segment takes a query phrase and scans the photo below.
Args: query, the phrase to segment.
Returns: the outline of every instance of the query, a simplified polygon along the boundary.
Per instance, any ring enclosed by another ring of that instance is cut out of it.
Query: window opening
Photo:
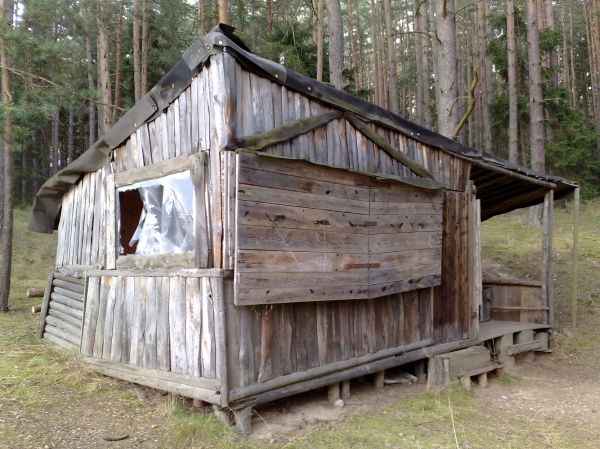
[[[183,172],[133,184],[118,189],[119,210],[120,214],[119,231],[119,255],[142,255],[177,254],[194,251],[195,247],[194,228],[195,207],[194,194],[194,188],[189,170]]]

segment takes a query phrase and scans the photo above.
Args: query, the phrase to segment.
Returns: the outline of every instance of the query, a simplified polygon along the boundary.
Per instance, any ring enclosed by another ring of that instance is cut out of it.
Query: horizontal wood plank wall
[[[392,181],[382,180],[337,169],[313,165],[305,162],[240,153],[239,158],[238,181],[238,210],[236,282],[236,302],[241,305],[286,302],[322,301],[373,298],[440,284],[441,272],[442,192],[421,189]]]
[[[297,137],[288,142],[270,147],[266,153],[300,159],[341,168],[388,175],[414,177],[412,172],[374,144],[342,118],[334,120],[324,127]],[[291,121],[328,111],[333,109],[303,95],[246,71],[237,66],[236,75],[237,104],[236,119],[236,129],[238,136],[248,136],[267,131]],[[418,142],[411,137],[371,124],[370,127],[393,146],[427,168],[439,182],[450,190],[463,191],[469,178],[469,164],[463,160],[444,152],[427,146]]]
[[[213,379],[217,377],[217,348],[215,319],[216,295],[221,294],[219,285],[221,278],[192,277],[94,276],[88,278],[88,284],[81,350],[83,356],[107,360],[113,362]]]
[[[376,300],[362,300],[277,304],[248,307],[235,306],[231,300],[228,304],[227,321],[229,389],[233,389],[276,378],[280,376],[351,359],[386,349],[427,340],[433,338],[432,319],[432,289],[428,288],[383,297]],[[226,279],[227,298],[231,298],[233,281]]]
[[[491,318],[495,320],[542,324],[547,324],[548,308],[546,304],[541,286],[513,285],[484,283],[484,288],[490,292],[492,301],[491,306]]]

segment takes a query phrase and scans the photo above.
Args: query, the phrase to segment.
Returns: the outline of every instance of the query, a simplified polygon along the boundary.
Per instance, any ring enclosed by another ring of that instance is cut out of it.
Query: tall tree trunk
[[[203,36],[206,32],[206,7],[205,0],[198,0],[198,32],[199,36]]]
[[[479,75],[478,96],[480,100],[481,121],[483,141],[482,140],[483,148],[487,151],[491,151],[492,147],[491,125],[489,108],[490,102],[488,84],[492,81],[488,78],[492,75],[488,71],[488,62],[489,58],[487,54],[488,48],[488,35],[486,11],[487,10],[485,1],[476,2],[477,30],[477,42]]]
[[[93,50],[91,40],[88,35],[86,35],[85,42],[86,47],[87,69],[87,74],[88,88],[90,92],[96,91],[96,84],[93,73],[94,69]],[[97,103],[92,99],[90,99],[88,108],[89,122],[89,139],[88,146],[91,146],[96,140],[96,136],[97,126],[96,119]]]
[[[141,30],[142,14],[141,9],[143,0],[133,0],[132,19],[132,30],[133,64],[134,86],[134,100],[137,101],[142,97],[141,64]]]
[[[360,77],[360,67],[358,51],[358,46],[356,36],[357,33],[355,28],[354,19],[354,0],[348,0],[347,6],[348,24],[348,32],[350,43],[350,53],[351,63],[353,68],[355,80],[355,89],[358,93],[362,88]]]
[[[597,155],[600,156],[600,8],[600,2],[597,0],[585,0],[585,10],[588,33],[588,54],[590,71],[591,105],[592,116],[595,129],[598,134],[597,145]]]
[[[125,0],[121,0],[119,10],[119,14],[117,23],[115,51],[115,75],[114,98],[114,107],[112,111],[112,121],[115,122],[118,116],[122,101],[121,94],[122,61],[122,41],[123,21],[125,12],[124,8],[125,6]]]
[[[395,113],[399,113],[398,85],[397,64],[397,59],[395,43],[396,38],[393,23],[395,23],[390,0],[383,0],[385,24],[386,57],[388,72],[387,87],[388,85],[388,106],[391,111]]]
[[[103,134],[108,130],[112,122],[110,113],[112,105],[111,96],[112,91],[111,86],[110,71],[109,48],[109,39],[107,13],[106,9],[107,3],[100,1],[98,4],[98,9],[97,22],[98,26],[97,35],[97,55],[98,79],[100,94],[100,103],[98,109],[99,132]]]
[[[148,61],[149,39],[150,14],[149,7],[149,0],[143,0],[142,7],[142,24],[141,47],[141,72],[140,76],[141,90],[141,96],[145,95],[148,90]]]
[[[373,66],[373,96],[374,94],[373,102],[382,107],[381,82],[380,83],[381,75],[381,62],[378,55],[379,39],[378,24],[376,10],[376,6],[374,0],[371,0],[371,10],[373,13],[371,16],[371,41],[373,57],[372,56]]]
[[[42,175],[37,157],[32,157],[31,160],[32,166],[31,183],[32,187],[32,191],[35,195],[39,191],[40,187],[40,179]],[[37,130],[31,130],[31,136],[32,148],[37,148],[39,139]],[[0,224],[0,230],[2,227]]]
[[[542,79],[540,57],[539,34],[538,26],[539,22],[536,0],[527,0],[527,12],[528,16],[527,33],[528,62],[529,78],[529,97],[530,119],[530,143],[531,167],[535,170],[542,172],[545,170],[544,125],[544,116],[542,90]]]
[[[317,12],[317,29],[316,34],[317,56],[317,68],[316,79],[319,81],[323,81],[324,52],[324,0],[316,0]]]
[[[343,89],[344,85],[343,75],[344,55],[342,17],[340,0],[326,0],[328,16],[329,50],[329,64],[330,82],[338,89]]]
[[[429,61],[427,53],[427,38],[424,34],[428,32],[426,28],[427,18],[427,7],[422,0],[414,0],[415,10],[414,20],[415,38],[415,52],[417,77],[416,96],[415,104],[416,112],[416,122],[426,127],[431,127],[431,120],[429,98]]]
[[[458,109],[456,104],[458,100],[457,79],[457,59],[456,40],[455,5],[454,0],[441,0],[436,3],[436,33],[438,39],[435,46],[437,55],[436,79],[439,89],[439,95],[437,99],[437,118],[438,132],[451,139],[459,123]]]
[[[74,159],[74,144],[75,138],[74,133],[75,135],[74,112],[74,107],[72,102],[69,106],[68,119],[67,147],[67,164],[70,164]]]
[[[8,303],[11,281],[13,226],[13,196],[12,192],[13,170],[12,147],[12,120],[11,116],[12,96],[10,74],[10,60],[7,55],[7,51],[4,33],[0,33],[0,55],[2,98],[2,102],[8,113],[4,117],[3,143],[4,171],[4,189],[3,220],[1,248],[2,265],[0,269],[0,312],[9,312]],[[9,26],[7,22],[7,14],[12,15],[12,1],[0,0],[0,27],[5,29]]]
[[[544,18],[544,29],[554,30],[555,26],[554,13],[554,9],[553,0],[543,0]],[[556,48],[552,48],[550,51],[550,56],[549,65],[551,72],[551,84],[554,89],[558,89],[558,56]]]
[[[218,0],[218,14],[219,22],[222,23],[226,24],[230,24],[230,20],[229,1],[227,0]]]
[[[51,173],[54,174],[60,169],[60,152],[59,148],[60,142],[60,111],[58,107],[52,116],[51,129],[51,153],[52,169]]]
[[[517,85],[516,62],[516,54],[517,50],[516,45],[515,22],[514,0],[506,0],[507,18],[507,49],[508,71],[509,122],[509,161],[518,163],[518,96]]]
[[[573,31],[572,8],[571,4],[569,4],[569,14],[570,52],[569,64],[571,87],[571,97],[573,102],[571,107],[574,107],[579,104],[577,96],[577,88],[576,90],[577,80],[575,66],[574,46]]]

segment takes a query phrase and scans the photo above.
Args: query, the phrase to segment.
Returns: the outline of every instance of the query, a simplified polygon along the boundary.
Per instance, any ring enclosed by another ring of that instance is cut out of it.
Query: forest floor
[[[377,391],[367,382],[353,384],[352,396],[343,408],[332,407],[326,401],[326,394],[319,391],[280,401],[259,409],[254,419],[254,435],[245,441],[206,412],[192,409],[191,404],[179,398],[95,374],[79,363],[75,355],[36,340],[35,333],[39,315],[31,315],[31,306],[40,303],[40,298],[24,298],[26,286],[43,286],[54,256],[55,237],[29,233],[25,229],[29,211],[16,211],[15,259],[10,314],[0,314],[0,448],[392,448],[600,448],[600,210],[600,201],[583,205],[580,246],[579,323],[577,330],[570,328],[569,290],[570,278],[571,218],[567,209],[557,208],[554,252],[556,312],[555,350],[552,354],[537,357],[535,363],[519,366],[509,375],[492,380],[488,388],[477,388],[472,392],[450,389],[437,394],[427,393],[421,385],[398,384]],[[533,277],[539,268],[539,231],[523,226],[525,214],[518,212],[490,220],[483,225],[482,236],[485,257],[522,276]]]

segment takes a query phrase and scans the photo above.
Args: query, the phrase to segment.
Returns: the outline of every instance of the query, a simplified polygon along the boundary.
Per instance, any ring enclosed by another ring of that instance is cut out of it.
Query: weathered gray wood
[[[217,268],[194,269],[192,268],[166,268],[162,269],[158,268],[150,268],[142,270],[128,269],[103,270],[83,267],[74,267],[72,273],[77,274],[91,276],[104,276],[151,277],[177,276],[186,277],[204,277],[225,278],[234,276],[232,270],[224,270]],[[63,269],[69,270],[69,267]]]
[[[83,301],[83,293],[79,293],[63,288],[59,287],[55,284],[53,291],[53,293],[58,294],[62,296],[82,303]]]
[[[170,151],[172,151],[172,157],[175,156],[175,157],[183,155],[182,149],[181,134],[181,124],[182,118],[180,115],[180,103],[184,97],[179,96],[172,104],[169,109],[172,109],[173,118],[174,140],[174,148]]]
[[[207,402],[217,404],[220,402],[220,396],[218,392],[220,388],[218,382],[207,379],[197,378],[190,376],[157,370],[152,370],[129,365],[117,364],[102,360],[86,357],[82,359],[90,368],[102,374],[106,375],[153,388],[174,393],[186,397],[198,399]]]
[[[79,345],[80,339],[78,333],[72,333],[63,328],[60,328],[52,325],[48,320],[45,327],[45,333],[53,335],[62,339],[70,343],[76,347]],[[51,319],[54,317],[46,317]]]
[[[571,309],[571,320],[573,329],[576,329],[577,325],[578,295],[578,259],[579,255],[578,251],[580,220],[580,189],[578,187],[574,189],[573,206],[573,237],[571,255],[571,289],[570,293]],[[553,324],[552,321],[549,323]]]
[[[232,337],[228,335],[227,331],[229,323],[226,320],[226,312],[225,297],[231,298],[233,295],[233,280],[225,280],[218,278],[210,278],[209,280],[214,309],[214,325],[215,329],[214,333],[215,347],[215,374],[217,379],[221,382],[222,388],[221,397],[222,401],[221,405],[226,405],[229,401],[229,383],[228,360],[227,348]]]
[[[200,352],[201,368],[202,376],[208,378],[216,378],[216,354],[215,327],[215,306],[210,278],[202,278],[200,281],[201,319]]]
[[[185,268],[190,268],[194,266],[194,252],[185,252],[187,253],[175,254],[153,255],[133,255],[119,256],[116,262],[116,267],[120,269],[125,268],[148,269],[165,268],[169,267],[174,268],[180,267]]]
[[[53,283],[54,273],[51,272],[48,276],[44,296],[42,302],[40,318],[37,334],[38,339],[42,338],[44,333],[45,321],[46,317],[48,314],[50,300],[50,296],[52,289]]]
[[[106,247],[106,269],[114,269],[115,267],[117,246],[117,233],[115,220],[116,214],[116,204],[115,206],[116,196],[114,182],[114,175],[107,175],[105,180],[106,200],[106,206],[104,222],[106,223],[105,231],[106,233],[105,237]]]
[[[56,308],[52,308],[48,310],[47,316],[52,316],[70,325],[80,329],[80,334],[82,327],[82,322],[81,318],[78,318],[70,314],[65,313]]]
[[[191,176],[195,189],[195,205],[196,209],[195,226],[196,249],[195,254],[196,267],[209,267],[209,256],[210,252],[209,243],[210,238],[208,225],[209,219],[206,203],[206,173],[207,151],[200,151],[198,154],[190,158],[191,162]]]
[[[415,342],[394,348],[384,350],[362,356],[325,365],[325,366],[313,368],[300,372],[296,372],[267,381],[231,390],[230,393],[230,400],[235,401],[245,397],[253,396],[266,391],[273,390],[304,381],[308,379],[319,378],[340,371],[344,371],[360,365],[366,365],[384,359],[399,357],[403,354],[409,353],[432,344],[432,340],[428,339],[419,342]],[[423,352],[420,352],[422,358],[426,357]],[[453,344],[451,348],[456,347]]]
[[[351,113],[345,113],[344,116],[354,127],[392,157],[412,170],[416,174],[423,177],[434,179],[433,175],[424,167],[407,156],[392,146],[380,136],[368,127],[367,123],[364,122],[355,115]]]
[[[58,303],[65,305],[76,310],[83,311],[83,302],[66,297],[58,293],[53,292],[50,296],[52,301]]]
[[[169,277],[156,277],[156,305],[157,323],[156,340],[157,362],[157,368],[165,371],[169,371],[171,366],[170,362],[169,319]]]
[[[129,360],[131,364],[141,367],[143,366],[144,357],[145,335],[145,318],[146,306],[145,302],[146,292],[146,278],[138,277],[134,279],[135,289],[135,295],[133,298],[133,315],[130,322],[131,328],[130,356]]]
[[[111,279],[108,292],[104,325],[103,340],[102,358],[111,359],[111,355],[114,323],[115,319],[114,315],[117,296],[116,286],[119,279]]]
[[[542,273],[541,278],[543,295],[546,300],[546,306],[549,308],[548,313],[547,324],[554,325],[554,303],[553,272],[552,262],[553,240],[553,225],[554,191],[549,189],[545,195],[543,208],[542,225]]]
[[[350,382],[351,381],[347,380],[341,383],[341,388],[340,395],[341,399],[346,400],[350,398],[351,396],[351,387]]]
[[[69,291],[69,292],[73,292],[79,294],[80,296],[84,294],[85,290],[85,287],[83,283],[76,283],[69,281],[64,280],[57,276],[53,281],[53,285]],[[71,279],[73,278],[68,278]]]
[[[156,296],[157,292],[156,278],[149,277],[145,279],[145,284],[143,290],[143,300],[145,304],[145,324],[144,341],[143,364],[144,368],[157,369],[157,322],[158,318],[157,313],[157,300]]]
[[[223,185],[222,196],[224,217],[223,224],[223,269],[233,269],[234,263],[236,215],[236,199],[237,189],[236,170],[237,158],[235,154],[231,152],[226,152],[222,154],[223,170]]]
[[[334,383],[330,385],[329,384],[327,391],[327,398],[329,403],[333,404],[340,399],[340,384],[338,383]]]
[[[98,314],[95,337],[94,336],[93,356],[102,359],[104,343],[104,335],[108,297],[110,289],[114,279],[112,278],[101,278],[100,283],[100,291],[98,303]]]
[[[185,340],[187,364],[187,373],[194,376],[199,377],[202,375],[201,368],[201,353],[200,349],[202,326],[202,303],[200,283],[200,279],[194,278],[186,278],[185,293],[186,314],[185,319]]]
[[[278,128],[272,129],[256,135],[242,137],[237,139],[233,147],[227,149],[232,149],[239,148],[250,151],[259,151],[271,146],[283,143],[308,132],[324,126],[333,120],[342,116],[341,111],[329,111],[318,115],[301,118],[285,124]]]
[[[78,342],[81,336],[81,327],[74,326],[68,322],[61,319],[53,315],[47,315],[46,320],[47,324],[51,325],[59,329],[63,330],[63,331],[76,337]]]
[[[185,279],[181,277],[171,277],[169,284],[169,322],[170,334],[169,339],[170,343],[171,371],[177,373],[186,374],[188,365],[186,350],[186,341],[185,332],[186,328],[184,324],[186,320]]]
[[[115,187],[121,187],[136,183],[155,179],[172,174],[178,173],[190,169],[190,156],[184,155],[172,159],[159,162],[149,166],[145,166],[119,173],[114,175],[114,183]]]
[[[68,350],[73,350],[77,349],[77,345],[74,344],[64,339],[47,332],[44,332],[43,337],[45,339],[55,344],[56,345]]]
[[[110,360],[117,363],[121,362],[122,358],[122,350],[123,344],[122,340],[123,336],[123,327],[130,325],[125,320],[126,286],[124,277],[118,277],[114,280],[115,290],[115,301],[112,326],[112,336],[110,352],[105,352],[105,359],[108,353],[110,356]]]
[[[83,316],[83,312],[80,310],[74,309],[70,307],[55,301],[51,301],[50,308],[50,310],[54,309],[66,314],[70,315],[74,318],[77,319],[82,320]]]
[[[121,357],[123,363],[130,363],[130,355],[131,351],[133,327],[132,324],[134,317],[134,312],[136,297],[136,285],[134,277],[127,276],[125,279],[125,295],[123,296],[124,304],[123,319],[124,323],[128,323],[122,328],[122,334]]]
[[[251,432],[251,428],[252,406],[234,410],[234,414],[235,426],[236,431],[243,436],[248,436]]]
[[[434,346],[430,348],[424,348],[413,350],[397,356],[389,357],[343,370],[337,370],[330,374],[307,380],[303,380],[275,389],[270,389],[257,394],[242,396],[247,399],[232,400],[232,402],[240,406],[249,405],[257,405],[263,403],[270,402],[278,399],[318,388],[338,382],[374,373],[397,366],[399,366],[437,354],[442,353],[467,346],[473,342],[469,340],[463,340]]]

